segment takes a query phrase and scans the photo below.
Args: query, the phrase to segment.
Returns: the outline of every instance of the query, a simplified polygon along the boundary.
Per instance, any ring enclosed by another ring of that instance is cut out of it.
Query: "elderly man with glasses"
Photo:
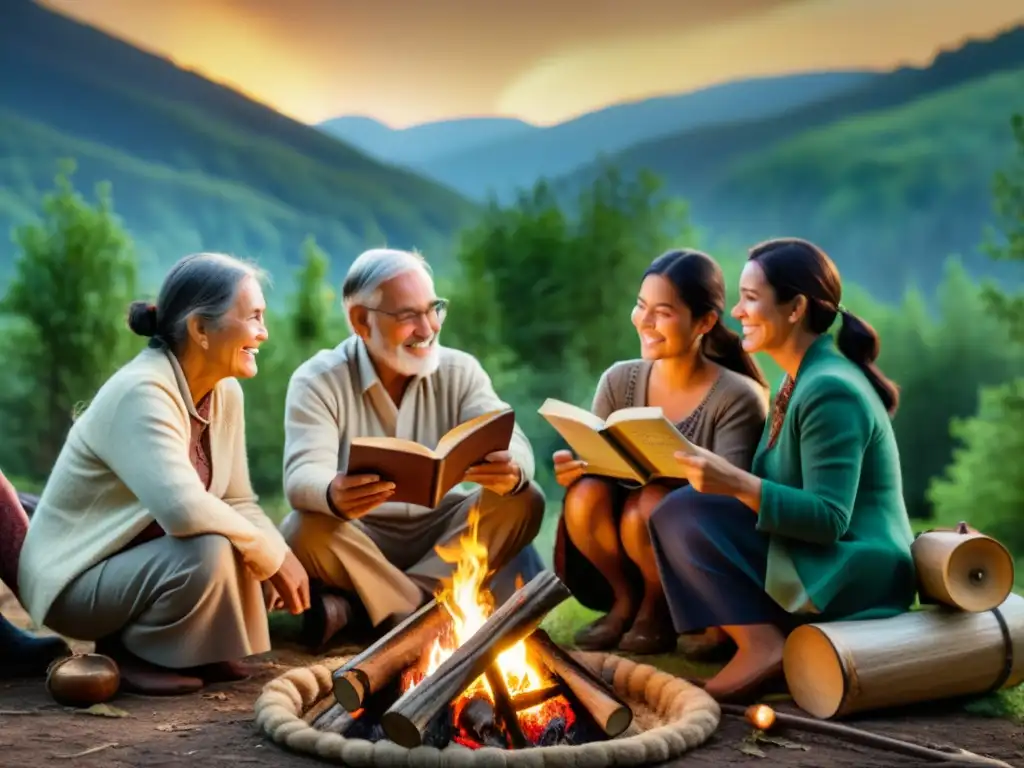
[[[414,611],[432,595],[440,580],[451,575],[454,566],[440,558],[434,547],[455,542],[467,530],[469,509],[479,507],[478,538],[487,546],[491,568],[505,568],[501,575],[509,582],[509,567],[520,552],[526,555],[526,570],[537,569],[533,547],[524,552],[539,530],[544,510],[544,495],[533,481],[534,459],[530,443],[517,424],[508,450],[494,453],[468,471],[463,481],[481,486],[472,494],[453,489],[435,510],[391,501],[394,486],[381,477],[346,474],[350,441],[354,438],[388,436],[412,440],[432,448],[447,431],[472,418],[507,406],[495,393],[490,378],[473,355],[443,346],[438,341],[448,302],[436,296],[431,270],[420,254],[377,248],[357,257],[343,284],[343,302],[352,334],[334,349],[319,352],[294,371],[286,399],[284,477],[285,494],[293,510],[281,525],[285,538],[311,577],[315,596],[303,622],[306,643],[321,648],[344,627],[363,623],[383,628]]]

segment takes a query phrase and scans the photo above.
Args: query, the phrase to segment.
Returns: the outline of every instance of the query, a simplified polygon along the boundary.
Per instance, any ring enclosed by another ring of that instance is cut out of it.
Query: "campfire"
[[[568,589],[553,573],[545,571],[519,589],[505,604],[497,608],[486,584],[490,576],[487,549],[477,538],[478,514],[471,512],[469,530],[455,546],[437,549],[442,558],[455,566],[452,578],[440,588],[435,598],[363,652],[349,660],[333,673],[335,704],[327,700],[312,722],[316,728],[370,741],[389,740],[403,747],[432,746],[442,748],[453,741],[471,749],[490,747],[510,749],[585,743],[615,737],[632,723],[633,712],[602,679],[568,655],[538,627],[546,614],[570,595]]]

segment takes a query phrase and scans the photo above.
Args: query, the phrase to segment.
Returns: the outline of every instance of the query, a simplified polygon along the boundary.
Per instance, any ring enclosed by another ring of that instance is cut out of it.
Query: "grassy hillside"
[[[951,251],[968,250],[979,240],[984,222],[990,218],[991,176],[1010,159],[1013,143],[1008,117],[1014,111],[1024,111],[1024,67],[1014,71],[991,75],[898,108],[850,119],[796,136],[765,151],[735,161],[715,181],[701,205],[709,214],[705,221],[717,231],[730,232],[751,239],[788,233],[808,236],[835,250],[846,275],[872,287],[880,282],[928,284],[939,279],[938,263]],[[967,260],[990,271],[993,265],[976,258]]]
[[[875,75],[859,72],[824,72],[744,80],[711,87],[691,93],[649,99],[609,107],[557,125],[417,163],[414,167],[473,198],[482,198],[491,192],[504,199],[512,198],[517,188],[530,187],[538,178],[559,176],[593,160],[603,153],[615,153],[644,140],[727,121],[759,119],[851,89],[873,79]]]
[[[27,2],[8,2],[0,30],[0,71],[18,74],[0,78],[0,109],[4,113],[1,228],[17,222],[38,206],[34,194],[54,175],[57,159],[68,155],[79,158],[84,169],[78,183],[117,176],[114,192],[132,235],[166,262],[180,254],[165,250],[167,242],[196,241],[196,246],[260,255],[273,265],[291,263],[306,232],[316,235],[343,266],[361,246],[386,242],[403,246],[438,247],[468,220],[475,208],[457,194],[411,173],[382,164],[315,129],[289,119],[237,93],[115,39]]]

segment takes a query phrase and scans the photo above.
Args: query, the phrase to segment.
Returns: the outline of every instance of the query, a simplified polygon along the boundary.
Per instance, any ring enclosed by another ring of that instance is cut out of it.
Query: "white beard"
[[[400,345],[396,347],[389,345],[379,332],[376,323],[371,323],[371,332],[370,337],[366,342],[368,350],[383,364],[397,373],[404,376],[427,376],[435,372],[439,366],[439,353],[436,334],[427,357],[421,357],[413,355],[405,347]]]

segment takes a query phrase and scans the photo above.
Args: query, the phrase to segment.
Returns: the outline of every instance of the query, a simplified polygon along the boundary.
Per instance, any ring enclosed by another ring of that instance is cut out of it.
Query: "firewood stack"
[[[379,714],[379,723],[385,738],[408,749],[423,745],[430,725],[480,677],[486,677],[493,699],[477,694],[462,706],[457,726],[482,745],[520,750],[537,744],[523,733],[517,713],[563,695],[576,713],[585,713],[608,739],[622,734],[633,721],[633,710],[597,675],[575,660],[538,628],[545,615],[571,595],[568,589],[551,571],[544,571],[520,589],[488,618],[484,625],[424,679],[401,695]],[[382,691],[395,683],[407,669],[419,664],[435,639],[452,625],[447,609],[436,600],[422,607],[374,644],[333,671],[335,703],[323,705],[306,716],[317,729],[342,734],[351,729]],[[547,672],[555,683],[517,696],[510,695],[496,659],[505,651],[524,639],[533,664]]]
[[[912,546],[921,609],[888,618],[807,624],[791,632],[784,649],[784,674],[795,703],[812,715],[825,719],[866,711],[943,699],[984,694],[1022,683],[1024,674],[1024,599],[1013,593],[1014,561],[1007,548],[962,522],[956,528],[929,530],[918,535]]]

